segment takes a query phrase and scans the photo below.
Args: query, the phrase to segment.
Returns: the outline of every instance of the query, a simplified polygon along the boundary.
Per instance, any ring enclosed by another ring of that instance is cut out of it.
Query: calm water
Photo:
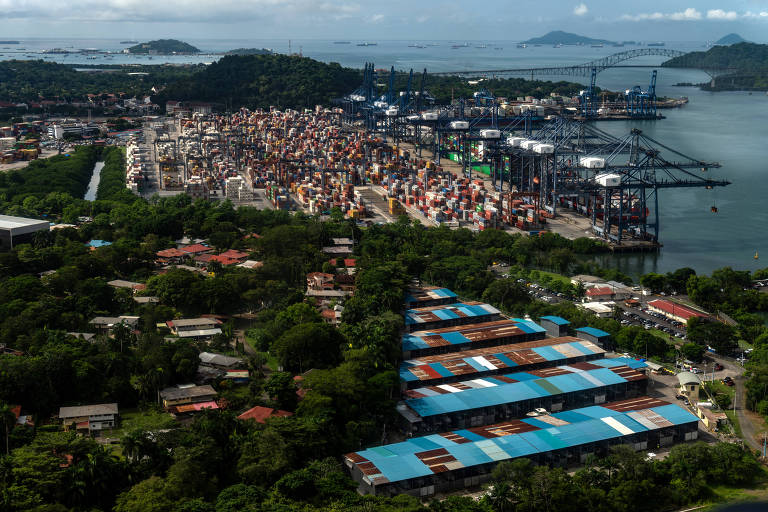
[[[618,136],[626,135],[633,127],[640,128],[647,135],[694,158],[722,163],[722,168],[709,172],[714,177],[726,178],[734,184],[715,190],[693,189],[666,190],[660,193],[661,237],[664,247],[657,255],[629,255],[612,258],[611,264],[634,276],[651,271],[664,272],[688,265],[703,274],[723,266],[752,270],[768,265],[753,258],[756,250],[768,259],[768,241],[764,235],[768,214],[766,175],[768,163],[768,97],[763,93],[706,93],[690,87],[673,87],[675,83],[709,81],[708,75],[696,70],[659,69],[657,94],[667,96],[688,96],[691,102],[683,108],[663,111],[668,119],[652,122],[602,122],[599,127]],[[452,49],[450,41],[379,41],[376,46],[358,47],[355,43],[340,45],[330,41],[292,40],[290,50],[316,59],[361,68],[365,62],[374,62],[377,68],[387,68],[441,71],[527,67],[560,64],[577,64],[634,48],[630,46],[597,48],[569,46],[558,48],[547,46],[518,49],[513,41],[471,41],[468,48]],[[152,60],[145,56],[116,55],[91,59],[81,55],[46,55],[46,60],[80,64],[165,63],[196,63],[216,61],[220,52],[239,47],[266,47],[278,52],[289,52],[288,40],[189,40],[206,54],[195,56],[154,56]],[[23,58],[29,52],[59,47],[71,49],[88,48],[117,52],[128,46],[119,44],[119,40],[75,39],[20,39],[23,51],[14,54],[0,47],[0,59]],[[598,86],[611,90],[623,90],[638,84],[647,89],[651,68],[613,68],[598,74]],[[705,50],[701,42],[668,42],[666,47],[688,51]],[[665,57],[642,57],[626,63],[657,65]],[[563,76],[547,78],[585,82],[584,78]],[[425,44],[426,48],[407,47],[412,43]],[[713,204],[720,210],[716,215],[709,211]]]

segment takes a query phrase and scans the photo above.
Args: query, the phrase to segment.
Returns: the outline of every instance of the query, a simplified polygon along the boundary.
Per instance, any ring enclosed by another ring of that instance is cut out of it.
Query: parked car
[[[719,371],[723,370],[723,365],[722,365],[719,363],[715,363],[714,366],[714,371]]]

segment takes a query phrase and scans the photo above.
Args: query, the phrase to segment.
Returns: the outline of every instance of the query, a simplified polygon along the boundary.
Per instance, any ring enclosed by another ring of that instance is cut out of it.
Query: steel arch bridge
[[[683,51],[663,48],[640,48],[617,53],[579,65],[530,68],[504,69],[468,71],[457,71],[430,73],[434,75],[469,75],[473,76],[482,75],[500,75],[511,74],[544,76],[549,75],[589,76],[594,68],[598,73],[621,62],[631,59],[644,56],[657,56],[676,57],[684,55]]]

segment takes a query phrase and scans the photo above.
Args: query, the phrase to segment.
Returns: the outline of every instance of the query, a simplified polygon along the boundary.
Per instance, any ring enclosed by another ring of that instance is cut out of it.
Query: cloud
[[[739,15],[734,11],[725,11],[721,9],[716,9],[712,10],[707,10],[707,19],[724,20],[735,20],[739,18]]]
[[[370,22],[374,23],[378,23],[384,20],[385,19],[385,15],[381,14],[375,14],[370,17]]]
[[[588,12],[588,8],[585,3],[581,3],[574,8],[573,13],[574,15],[579,16],[583,16],[587,14]]]
[[[747,11],[741,14],[735,11],[727,11],[723,9],[711,9],[707,11],[705,16],[694,8],[688,8],[683,11],[667,13],[658,12],[634,14],[625,14],[620,17],[621,20],[628,21],[698,21],[704,19],[716,21],[733,21],[741,19],[759,19],[768,20],[768,11],[755,12]]]
[[[626,14],[621,17],[622,20],[635,21],[661,20],[684,21],[693,21],[702,19],[702,13],[693,8],[688,8],[683,11],[670,13],[663,13],[659,12],[649,13],[643,13],[635,15],[630,15]]]

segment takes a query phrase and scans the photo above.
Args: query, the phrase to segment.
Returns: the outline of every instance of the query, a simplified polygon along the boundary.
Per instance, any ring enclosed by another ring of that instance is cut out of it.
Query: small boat
[[[601,48],[605,46],[601,43],[597,43],[599,44],[591,44],[591,47],[594,48]]]
[[[519,44],[517,44],[517,48],[527,48],[527,44],[521,43]]]

